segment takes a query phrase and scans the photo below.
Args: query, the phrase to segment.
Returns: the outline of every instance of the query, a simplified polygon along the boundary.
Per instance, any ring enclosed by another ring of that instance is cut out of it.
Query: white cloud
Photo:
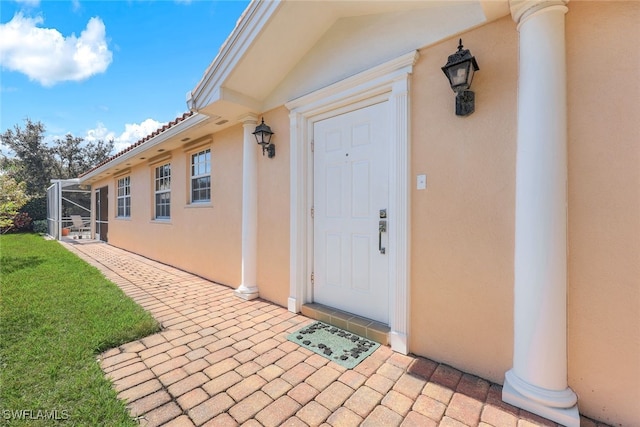
[[[116,132],[108,130],[103,123],[98,123],[95,129],[88,130],[84,139],[89,142],[95,141],[101,139],[105,141],[114,140],[114,154],[119,152],[160,128],[165,124],[149,118],[140,123],[125,124],[125,130],[116,136]]]
[[[24,73],[32,80],[38,81],[45,86],[51,86],[62,81],[78,81],[83,80],[95,74],[105,72],[112,60],[112,53],[107,46],[105,25],[99,17],[94,17],[89,20],[86,27],[77,38],[74,33],[65,38],[57,29],[44,28],[37,26],[43,23],[43,17],[30,18],[25,16],[21,13],[17,13],[12,20],[5,24],[0,24],[0,64],[3,68]]]
[[[40,3],[40,0],[14,0],[18,3],[26,6],[33,7],[38,7]]]
[[[105,127],[103,123],[98,122],[96,128],[88,130],[85,134],[84,139],[89,142],[94,142],[97,140],[112,140],[116,141],[116,136],[114,132],[109,130]]]

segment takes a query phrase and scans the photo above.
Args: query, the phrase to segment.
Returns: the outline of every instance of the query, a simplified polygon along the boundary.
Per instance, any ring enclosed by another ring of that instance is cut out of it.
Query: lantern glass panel
[[[452,73],[451,80],[453,85],[456,86],[466,83],[467,71],[466,67],[462,66],[463,67],[456,67],[451,71],[455,71],[455,74]]]
[[[461,90],[465,90],[469,88],[473,72],[473,67],[471,67],[471,61],[466,61],[453,65],[447,69],[451,86],[454,91]]]
[[[264,124],[263,120],[262,123],[256,127],[256,130],[252,133],[255,135],[257,143],[264,146],[269,144],[273,133],[268,126]]]
[[[267,131],[264,131],[263,133],[262,140],[266,145],[270,144],[271,136],[272,138],[272,133]]]
[[[471,86],[474,76],[475,72],[475,68],[476,67],[472,66],[471,60],[469,63],[469,75],[467,79],[467,89]]]

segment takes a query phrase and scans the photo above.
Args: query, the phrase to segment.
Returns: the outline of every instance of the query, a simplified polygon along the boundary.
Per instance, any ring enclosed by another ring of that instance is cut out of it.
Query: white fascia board
[[[208,116],[196,113],[187,118],[156,136],[125,153],[119,156],[87,174],[79,178],[79,183],[81,184],[99,175],[112,167],[117,166],[128,161],[157,146],[177,136],[178,134],[196,126],[209,118]]]
[[[57,183],[73,185],[81,183],[80,182],[78,178],[72,178],[70,179],[50,179],[50,183]]]
[[[268,21],[281,4],[281,0],[267,1],[253,0],[243,14],[238,23],[223,45],[216,57],[207,69],[204,76],[191,93],[191,97],[187,96],[187,102],[193,111],[198,111],[217,100],[220,95],[219,90],[226,79],[241,59],[248,48],[258,36]]]

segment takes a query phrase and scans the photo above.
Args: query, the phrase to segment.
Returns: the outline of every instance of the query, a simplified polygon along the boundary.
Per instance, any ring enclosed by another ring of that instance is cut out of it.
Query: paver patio
[[[98,269],[159,321],[164,329],[159,333],[105,352],[98,358],[102,368],[121,398],[126,401],[131,414],[144,426],[345,426],[491,426],[502,427],[553,426],[557,424],[501,402],[501,386],[422,357],[400,355],[383,345],[351,371],[287,340],[286,335],[314,321],[261,299],[245,301],[234,296],[232,289],[103,243],[65,242],[65,246]],[[605,426],[582,417],[582,427]]]

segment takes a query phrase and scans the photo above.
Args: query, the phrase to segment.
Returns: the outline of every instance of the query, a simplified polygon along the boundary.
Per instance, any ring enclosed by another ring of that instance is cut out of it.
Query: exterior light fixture
[[[441,68],[449,80],[451,88],[456,94],[456,116],[467,116],[473,113],[475,109],[475,95],[473,91],[469,90],[472,82],[475,71],[479,70],[475,57],[473,57],[468,49],[463,49],[462,40],[460,39],[457,52],[449,56],[446,65]]]
[[[271,143],[271,139],[274,132],[272,132],[270,127],[264,123],[264,118],[262,118],[262,122],[256,128],[253,134],[256,138],[257,143],[262,146],[263,157],[266,151],[269,158],[273,158],[275,155],[275,145]]]

